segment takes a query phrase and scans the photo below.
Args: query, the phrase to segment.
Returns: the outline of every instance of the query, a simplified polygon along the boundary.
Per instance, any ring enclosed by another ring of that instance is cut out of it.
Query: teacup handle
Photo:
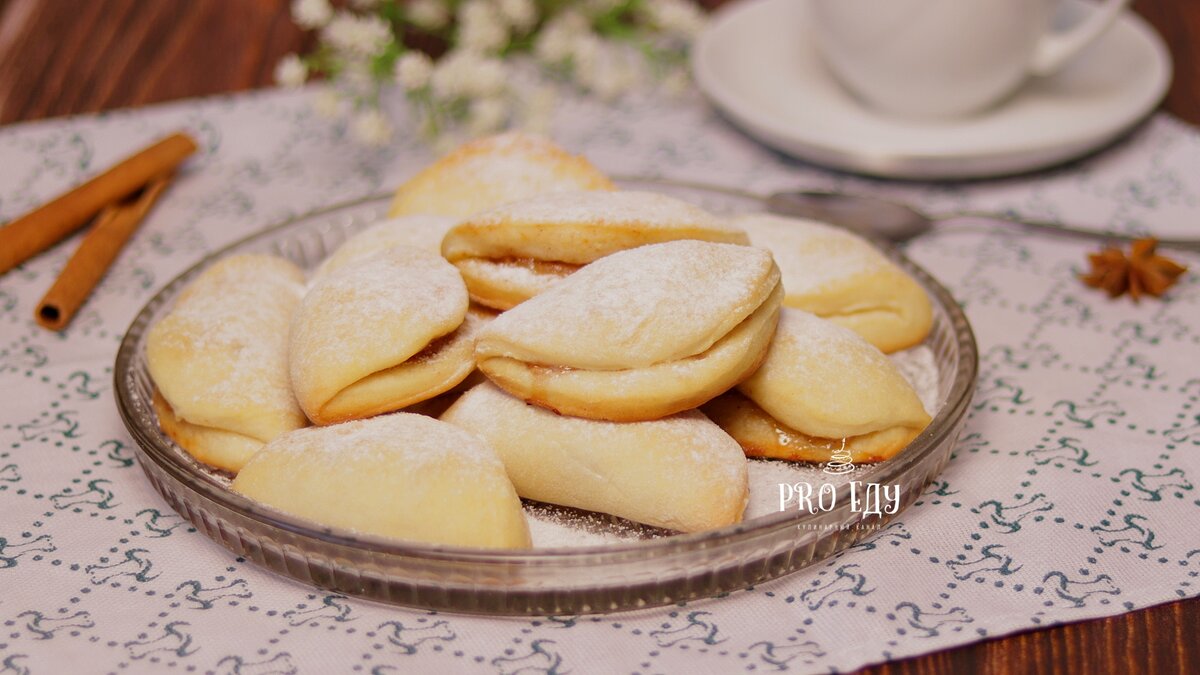
[[[1060,69],[1077,53],[1103,33],[1119,15],[1128,4],[1130,0],[1108,0],[1095,9],[1090,16],[1078,24],[1066,30],[1049,32],[1043,36],[1035,51],[1030,69],[1034,75],[1043,76],[1051,75]]]

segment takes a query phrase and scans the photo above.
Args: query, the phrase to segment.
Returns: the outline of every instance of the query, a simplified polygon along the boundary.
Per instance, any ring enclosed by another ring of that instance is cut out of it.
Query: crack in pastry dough
[[[545,193],[588,190],[615,190],[612,181],[581,156],[573,156],[545,138],[516,132],[510,132],[466,143],[429,166],[398,188],[389,211],[389,216],[429,214],[463,217],[513,201]]]
[[[442,254],[460,269],[475,301],[506,310],[548,288],[553,282],[602,257],[639,246],[686,239],[739,244],[749,243],[745,233],[724,223],[698,207],[661,194],[629,191],[625,192],[585,192],[548,194],[510,203],[470,217],[450,230],[443,241]]]
[[[885,460],[901,451],[929,424],[930,418],[917,395],[893,363],[885,355],[854,332],[801,310],[784,308],[773,341],[762,366],[736,389],[706,404],[702,409],[745,448],[750,456],[823,462],[843,448],[857,463]]]
[[[509,395],[490,382],[469,390],[441,418],[483,436],[497,452],[519,495],[529,499],[607,513],[645,524],[686,532],[700,531],[740,522],[749,496],[746,460],[738,444],[699,412],[691,410],[658,420],[624,423],[561,416]]]
[[[287,337],[289,324],[303,292],[303,273],[287,260],[263,255],[241,255],[224,258],[205,270],[180,293],[172,309],[148,331],[146,347],[147,367],[157,390],[160,427],[184,449],[200,461],[227,471],[237,472],[253,452],[275,436],[307,424],[292,392],[288,375]]]
[[[731,224],[746,230],[752,244],[771,251],[779,266],[787,293],[783,305],[807,311],[854,330],[886,354],[913,346],[924,340],[932,325],[932,305],[923,288],[866,240],[845,230],[813,221],[763,214],[753,214],[735,218]]]
[[[540,295],[501,315],[481,333],[475,349],[478,368],[511,394],[564,414],[616,421],[648,420],[693,408],[748,377],[762,362],[774,330],[783,293],[777,269],[768,253],[750,247],[694,241],[675,241],[613,254],[590,265]]]
[[[483,315],[468,317],[467,290],[456,270],[436,254],[409,246],[396,246],[355,262],[316,281],[304,298],[292,327],[290,350],[292,384],[302,409],[315,424],[326,424],[393,411],[443,393],[462,381],[474,368],[474,337]]]

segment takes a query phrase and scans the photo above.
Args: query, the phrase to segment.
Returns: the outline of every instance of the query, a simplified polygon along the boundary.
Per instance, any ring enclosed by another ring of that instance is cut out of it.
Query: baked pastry
[[[302,427],[307,423],[292,393],[288,373],[288,327],[303,293],[303,272],[285,259],[262,255],[237,255],[220,260],[204,271],[180,293],[173,308],[148,331],[146,346],[147,367],[158,391],[153,402],[162,430],[198,461],[234,473],[266,442],[284,432]]]
[[[573,156],[547,139],[517,132],[510,132],[468,142],[427,167],[398,188],[389,211],[389,216],[432,214],[463,217],[512,201],[548,192],[616,189],[611,180],[582,157]]]
[[[744,232],[726,224],[700,208],[665,195],[633,191],[547,194],[507,204],[468,218],[451,229],[443,239],[442,254],[460,270],[475,303],[506,310],[543,291],[582,266],[615,252],[648,244],[687,239],[740,244],[749,243]]]
[[[413,246],[440,255],[441,242],[447,231],[458,222],[457,218],[434,215],[415,215],[387,219],[371,226],[346,240],[324,260],[313,275],[314,281],[360,259],[397,245]]]
[[[616,253],[586,266],[543,293],[500,315],[480,332],[476,346],[477,367],[494,382],[517,397],[564,414],[615,421],[651,420],[696,407],[746,378],[760,365],[773,334],[783,293],[777,269],[768,252],[751,247],[689,240],[654,244]]]
[[[472,388],[444,413],[441,419],[483,436],[497,452],[520,497],[616,515],[637,522],[684,532],[695,532],[740,522],[748,497],[747,462],[738,444],[697,411],[692,410],[658,420],[632,423],[618,423],[562,416],[522,402],[489,383]]]
[[[317,279],[305,296],[292,325],[289,354],[292,385],[304,414],[316,424],[328,424],[397,410],[448,391],[474,370],[473,347],[476,329],[483,322],[468,312],[468,296],[457,270],[438,255],[410,246],[395,246]]]
[[[813,221],[755,213],[734,219],[732,224],[746,230],[752,244],[771,251],[781,271],[786,294],[783,305],[807,311],[854,330],[884,352],[889,353],[919,344],[928,334],[932,325],[932,308],[930,300],[922,287],[866,240],[848,231]]]
[[[853,331],[803,311],[787,308],[782,311],[776,334],[763,365],[733,392],[726,393],[702,407],[705,413],[741,444],[748,456],[819,462],[848,454],[854,464],[886,460],[905,448],[931,421],[915,391],[888,357]]]
[[[527,548],[532,544],[520,501],[498,457],[482,438],[452,425],[419,415],[398,413],[369,419],[287,433],[268,444],[250,460],[232,483],[233,490],[278,510],[328,526],[348,529],[356,532],[419,542],[474,547]]]

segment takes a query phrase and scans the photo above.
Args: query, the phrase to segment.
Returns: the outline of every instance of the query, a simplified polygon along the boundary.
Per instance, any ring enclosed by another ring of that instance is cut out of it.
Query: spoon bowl
[[[776,214],[806,218],[834,224],[869,238],[880,239],[893,243],[902,243],[927,232],[933,227],[934,221],[926,215],[905,204],[868,196],[809,191],[777,192],[767,197],[766,204],[769,211]]]

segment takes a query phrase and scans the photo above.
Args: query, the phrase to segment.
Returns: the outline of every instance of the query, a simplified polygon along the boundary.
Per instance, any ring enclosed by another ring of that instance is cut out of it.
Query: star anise
[[[1102,289],[1115,298],[1127,292],[1136,303],[1143,294],[1159,298],[1188,268],[1156,253],[1157,239],[1150,237],[1133,241],[1128,258],[1118,247],[1110,246],[1088,256],[1092,270],[1087,274],[1080,275],[1081,280],[1089,286]]]

